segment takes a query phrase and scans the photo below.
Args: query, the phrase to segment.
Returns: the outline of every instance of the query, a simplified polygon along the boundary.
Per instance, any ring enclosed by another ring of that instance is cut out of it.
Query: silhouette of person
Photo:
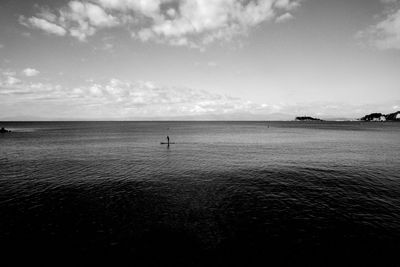
[[[170,144],[170,140],[169,136],[167,136],[167,140],[168,146]]]

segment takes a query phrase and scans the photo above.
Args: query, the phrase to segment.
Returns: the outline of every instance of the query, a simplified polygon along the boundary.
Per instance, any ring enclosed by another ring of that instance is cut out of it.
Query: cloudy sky
[[[85,0],[0,0],[0,119],[104,119],[109,120],[176,119],[290,119],[298,115],[310,115],[325,118],[356,118],[373,111],[387,113],[400,110],[400,0]]]

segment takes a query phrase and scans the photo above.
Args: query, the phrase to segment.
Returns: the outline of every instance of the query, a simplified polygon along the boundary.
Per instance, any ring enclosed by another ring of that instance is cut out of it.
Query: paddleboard
[[[167,144],[169,143],[165,142],[162,142],[160,144],[164,145],[165,144],[169,145]],[[170,142],[169,144],[175,144],[175,142]]]

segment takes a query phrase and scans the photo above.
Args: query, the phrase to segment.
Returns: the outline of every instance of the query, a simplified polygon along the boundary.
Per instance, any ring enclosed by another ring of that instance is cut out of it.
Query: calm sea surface
[[[1,253],[14,260],[50,261],[50,257],[56,257],[57,261],[86,264],[122,260],[141,265],[226,266],[266,266],[312,266],[400,266],[400,123],[322,122],[61,122],[9,123],[0,124],[14,132],[0,135],[0,237]],[[168,147],[159,143],[165,142],[167,134],[175,144]]]

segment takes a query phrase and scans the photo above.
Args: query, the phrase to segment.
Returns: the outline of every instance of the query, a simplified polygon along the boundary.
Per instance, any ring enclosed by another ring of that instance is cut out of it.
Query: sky
[[[373,112],[391,113],[400,110],[400,0],[85,0],[34,0],[30,1],[0,0],[0,120],[165,120],[169,119],[212,120],[289,120],[297,116],[313,116],[326,119],[357,118]]]

